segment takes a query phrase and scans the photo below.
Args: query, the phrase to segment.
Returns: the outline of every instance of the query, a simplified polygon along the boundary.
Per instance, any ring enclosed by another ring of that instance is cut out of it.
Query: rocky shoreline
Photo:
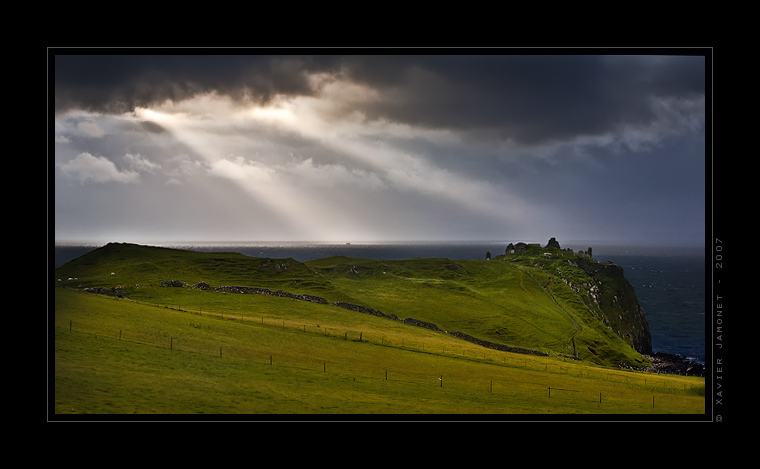
[[[701,364],[690,361],[678,355],[670,354],[661,352],[657,352],[652,355],[644,355],[651,361],[652,365],[644,371],[655,373],[679,374],[683,375],[704,377],[705,373],[705,366]]]

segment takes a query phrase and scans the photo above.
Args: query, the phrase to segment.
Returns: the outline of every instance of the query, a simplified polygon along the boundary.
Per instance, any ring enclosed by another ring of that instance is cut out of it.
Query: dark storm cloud
[[[700,56],[672,56],[492,55],[366,55],[344,56],[170,55],[128,55],[96,56],[56,56],[55,69],[55,103],[58,111],[71,107],[107,112],[122,112],[170,99],[176,101],[204,92],[214,91],[239,99],[247,97],[263,103],[277,95],[313,95],[319,92],[307,78],[311,73],[326,73],[336,78],[365,85],[376,91],[379,99],[343,108],[346,113],[358,111],[369,120],[379,119],[425,128],[450,129],[525,143],[531,143],[604,133],[616,125],[643,124],[654,117],[649,99],[653,97],[672,97],[687,98],[705,93],[705,59]]]
[[[383,91],[382,99],[363,110],[369,118],[382,118],[424,127],[466,130],[490,130],[500,137],[526,143],[565,138],[581,134],[598,134],[610,130],[613,125],[641,123],[653,118],[649,98],[660,96],[692,97],[705,92],[705,63],[703,57],[649,57],[559,56],[489,56],[432,56],[392,58],[359,57],[348,59],[347,74],[353,79],[374,86]]]
[[[55,59],[55,97],[56,113],[72,108],[78,108],[98,112],[117,113],[131,111],[137,106],[147,106],[168,100],[179,101],[199,94],[213,91],[239,99],[247,97],[264,103],[277,94],[298,95],[313,93],[307,81],[307,73],[331,69],[331,58],[322,58],[290,56],[210,55],[118,55],[58,55]]]

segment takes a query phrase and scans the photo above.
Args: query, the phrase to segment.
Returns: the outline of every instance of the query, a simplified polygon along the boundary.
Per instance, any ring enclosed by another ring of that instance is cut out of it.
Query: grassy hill
[[[55,270],[54,344],[55,413],[471,413],[666,413],[699,414],[704,412],[704,379],[621,371],[620,366],[646,366],[647,362],[616,329],[625,330],[635,319],[611,321],[607,316],[628,314],[625,285],[614,273],[595,272],[567,251],[525,253],[482,261],[419,258],[399,261],[385,261],[336,257],[302,263],[291,259],[260,259],[233,253],[203,253],[125,244],[109,244]],[[542,355],[505,352],[457,338],[454,331],[494,344],[534,351]],[[234,285],[267,289],[268,294],[243,294],[219,287]],[[353,304],[383,315],[365,314],[333,304]],[[405,322],[406,317],[437,326],[437,331]],[[323,302],[303,301],[298,295],[311,295]],[[111,295],[92,295],[83,289]]]

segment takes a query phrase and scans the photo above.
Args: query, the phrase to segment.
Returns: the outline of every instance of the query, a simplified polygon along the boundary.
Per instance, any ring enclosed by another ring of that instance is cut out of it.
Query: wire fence
[[[605,369],[598,370],[572,362],[567,363],[544,358],[522,357],[518,354],[488,350],[478,351],[469,344],[436,346],[403,338],[391,338],[374,332],[269,318],[183,310],[177,310],[238,321],[247,321],[262,327],[280,329],[289,333],[316,334],[336,340],[358,342],[395,348],[401,350],[475,361],[488,365],[546,373],[547,382],[517,382],[505,378],[509,373],[495,369],[491,376],[476,381],[460,373],[451,373],[428,369],[423,370],[363,363],[358,360],[325,359],[286,350],[257,347],[253,344],[242,346],[209,343],[192,336],[178,336],[166,331],[127,328],[109,329],[92,323],[69,320],[68,330],[165,348],[179,353],[186,352],[217,356],[221,359],[243,359],[256,365],[286,367],[294,373],[320,373],[342,379],[383,380],[407,385],[453,389],[463,393],[514,397],[516,393],[535,397],[581,403],[596,402],[600,404],[630,404],[632,399],[638,400],[639,407],[646,389],[658,394],[651,394],[651,408],[655,409],[658,399],[663,408],[663,395],[700,394],[700,387],[689,383],[677,383],[662,376]],[[605,391],[591,391],[586,388],[574,388],[569,384],[577,381],[563,382],[563,378],[589,379],[605,382]]]

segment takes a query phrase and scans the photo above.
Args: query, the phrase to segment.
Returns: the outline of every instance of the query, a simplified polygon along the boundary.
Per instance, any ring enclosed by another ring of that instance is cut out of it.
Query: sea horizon
[[[538,244],[545,247],[549,239],[516,238],[512,239],[453,239],[425,240],[421,239],[397,240],[240,240],[123,240],[116,239],[110,240],[53,240],[53,247],[101,247],[111,243],[122,243],[164,247],[187,246],[212,247],[288,246],[323,245],[327,246],[376,245],[485,245],[492,244],[498,247],[520,242]],[[574,249],[601,248],[605,250],[626,250],[636,254],[655,253],[660,250],[672,252],[679,255],[704,254],[706,246],[705,242],[685,241],[637,241],[615,240],[567,240],[557,239],[563,249],[570,248]]]

